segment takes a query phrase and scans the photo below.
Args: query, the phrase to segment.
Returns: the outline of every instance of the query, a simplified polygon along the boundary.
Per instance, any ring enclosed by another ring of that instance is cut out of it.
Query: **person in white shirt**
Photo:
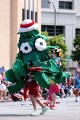
[[[5,81],[0,81],[0,98],[1,102],[3,100],[5,100],[7,92],[7,88],[5,83],[3,82]]]

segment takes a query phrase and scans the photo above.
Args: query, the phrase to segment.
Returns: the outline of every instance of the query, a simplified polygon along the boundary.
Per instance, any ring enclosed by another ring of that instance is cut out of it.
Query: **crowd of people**
[[[6,73],[5,75],[6,70],[4,66],[3,66],[1,67],[0,68],[0,101],[11,100],[10,94],[8,90],[8,87],[11,83],[7,80]]]
[[[18,93],[14,94],[10,94],[8,90],[8,86],[11,84],[7,79],[5,74],[6,70],[4,66],[0,67],[0,101],[10,100],[13,101],[23,101],[25,105],[26,101],[27,100],[31,100],[35,111],[36,113],[36,105],[35,98],[37,102],[42,108],[43,110],[43,112],[47,110],[47,107],[46,106],[50,107],[52,109],[56,109],[56,105],[57,101],[56,102],[56,97],[64,98],[69,97],[72,95],[75,95],[75,101],[78,102],[78,100],[77,99],[80,94],[80,61],[78,61],[78,65],[73,71],[70,77],[65,80],[67,81],[59,84],[55,84],[51,83],[50,88],[49,90],[45,88],[40,88],[38,85],[33,79],[32,75],[30,75],[30,79],[28,79],[33,81],[31,83],[31,81],[26,84],[25,84],[24,88],[19,91]],[[32,85],[33,87],[35,84],[36,92],[35,90],[34,95],[29,95],[29,93],[33,94],[33,90],[34,88],[30,86]],[[46,100],[47,101],[43,104],[40,100],[40,98],[42,98]],[[28,83],[28,88],[27,86]],[[35,96],[37,97],[34,97]]]
[[[78,62],[78,66],[76,67],[72,73],[71,77],[68,79],[66,79],[66,82],[59,84],[59,91],[56,93],[58,97],[59,96],[61,99],[62,97],[66,98],[68,96],[72,95],[74,91],[75,88],[79,88],[80,86],[80,70],[79,72],[80,66],[80,62]],[[5,73],[6,70],[4,66],[0,67],[0,101],[3,100],[7,99],[7,97],[6,97],[8,94],[8,87],[11,83],[7,80]],[[40,88],[39,90],[41,95],[39,96],[43,96],[44,99],[47,99],[49,95],[49,93],[50,91],[45,88]],[[28,91],[28,89],[25,84],[24,90],[23,88],[20,92],[20,94],[23,94],[23,98],[25,102],[28,97],[29,99]]]
[[[37,112],[36,114],[38,115],[39,114],[36,109],[37,109],[36,106],[35,97],[38,104],[39,103],[40,106],[42,107],[43,113],[49,108],[45,107],[47,106],[51,109],[56,109],[56,104],[60,102],[58,102],[56,101],[56,97],[63,98],[69,97],[73,95],[77,96],[74,98],[76,98],[75,101],[78,102],[77,97],[79,96],[80,82],[80,62],[78,62],[78,66],[76,67],[72,73],[71,77],[68,79],[67,77],[66,82],[62,83],[60,83],[56,88],[56,85],[48,90],[49,89],[44,88],[40,88],[37,84],[38,83],[34,84],[36,83],[31,83],[33,85],[33,84],[36,85],[37,92],[35,91],[34,95],[31,95],[30,97],[29,92],[33,92],[31,85],[30,85],[30,89],[28,84],[28,88],[26,85],[26,83],[24,87],[24,88],[19,91],[20,92],[14,94],[10,94],[8,90],[8,86],[11,84],[7,79],[5,73],[6,71],[4,66],[0,67],[0,101],[10,100],[11,101],[23,101],[22,105],[26,104],[27,100],[32,100],[32,103],[34,107],[35,112]],[[43,103],[39,100],[43,98],[43,99],[47,101]],[[36,81],[31,81],[34,82]],[[33,96],[35,95],[36,97]],[[30,83],[27,83],[29,84],[30,84]],[[54,85],[53,83],[52,85]]]
[[[33,111],[31,114],[31,115],[35,116],[40,114],[38,111],[37,108],[37,103],[41,106],[42,110],[42,112],[41,114],[43,114],[50,108],[51,109],[55,109],[56,107],[56,102],[57,104],[56,98],[57,96],[61,98],[65,97],[65,99],[68,95],[70,96],[73,90],[74,83],[72,86],[72,82],[70,80],[70,74],[67,72],[63,72],[61,68],[61,64],[62,50],[57,46],[48,46],[46,43],[47,38],[39,33],[38,26],[33,20],[27,19],[21,22],[18,33],[20,35],[18,45],[19,51],[16,58],[15,63],[11,66],[14,66],[6,72],[6,76],[5,74],[5,70],[6,71],[2,65],[1,70],[1,80],[0,89],[1,93],[0,100],[11,99],[14,101],[20,100],[24,100],[25,101],[28,99],[30,99],[34,110]],[[46,103],[43,103],[43,101],[41,101],[41,97],[45,99],[46,99]],[[66,82],[65,80],[66,77]]]

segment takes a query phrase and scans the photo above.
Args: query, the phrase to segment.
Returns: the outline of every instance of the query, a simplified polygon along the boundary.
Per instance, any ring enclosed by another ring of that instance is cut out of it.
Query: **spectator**
[[[80,90],[80,71],[75,79],[74,88],[74,93],[76,97],[75,102],[78,102],[77,97],[79,96]]]
[[[62,95],[62,97],[65,97],[65,92],[64,91],[65,87],[64,83],[61,83],[60,86],[60,92]]]
[[[42,88],[42,97],[45,99],[47,99],[49,94],[49,90],[45,88]]]
[[[71,93],[70,88],[67,83],[65,85],[64,92],[66,96],[65,96],[66,98],[68,94],[70,97]]]
[[[7,89],[6,84],[2,81],[1,80],[0,89],[0,98],[1,100],[5,100],[6,98],[7,93]]]
[[[4,81],[5,77],[5,72],[1,72],[2,77],[2,81]]]
[[[6,71],[4,66],[0,67],[0,73],[1,73]]]
[[[79,72],[80,74],[80,59],[78,62],[78,66],[76,67],[74,73],[75,71],[75,78],[78,74]]]

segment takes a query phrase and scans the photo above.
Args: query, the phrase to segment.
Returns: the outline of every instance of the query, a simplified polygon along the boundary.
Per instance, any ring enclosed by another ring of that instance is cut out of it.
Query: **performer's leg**
[[[42,111],[41,114],[44,114],[48,109],[48,107],[42,103],[43,102],[39,99],[41,98],[36,98],[36,102],[42,107]]]
[[[30,115],[39,115],[39,111],[38,113],[37,108],[36,102],[37,103],[42,107],[42,114],[43,114],[49,109],[46,107],[45,106],[41,101],[39,98],[39,85],[34,81],[33,81],[29,83],[28,84],[29,87],[30,85],[29,90],[29,95],[34,109],[34,112]]]
[[[50,102],[50,109],[52,105],[53,107],[53,102],[51,94],[50,94],[48,98]]]
[[[36,97],[32,96],[34,95],[29,95],[33,106],[34,110],[37,110],[36,103]]]
[[[51,94],[53,102],[53,105],[56,105],[56,94],[54,93],[52,94]]]
[[[28,95],[27,91],[28,93],[28,88],[24,87],[24,93],[23,94],[24,100],[25,102],[28,97]]]
[[[43,109],[45,106],[40,99],[41,98],[36,98],[36,101]]]

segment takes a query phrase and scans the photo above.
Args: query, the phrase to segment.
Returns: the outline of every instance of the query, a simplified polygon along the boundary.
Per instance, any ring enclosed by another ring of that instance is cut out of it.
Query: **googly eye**
[[[20,51],[22,51],[22,53],[28,54],[29,53],[33,50],[32,49],[28,42],[24,42],[26,43],[22,43],[20,47]]]
[[[46,49],[46,42],[41,38],[37,38],[39,39],[35,40],[35,47],[38,51],[42,51]]]

